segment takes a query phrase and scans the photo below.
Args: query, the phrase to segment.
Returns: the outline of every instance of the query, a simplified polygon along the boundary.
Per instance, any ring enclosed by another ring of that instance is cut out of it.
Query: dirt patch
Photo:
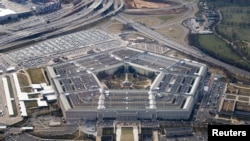
[[[230,100],[224,100],[222,107],[222,109],[221,110],[225,112],[233,112],[234,110],[234,101]]]
[[[112,33],[121,33],[121,32],[123,28],[123,24],[115,23],[117,24],[112,24],[109,26],[108,27],[108,31]]]
[[[132,15],[159,15],[174,14],[180,14],[184,13],[188,11],[188,8],[186,7],[179,7],[181,8],[167,9],[162,9],[146,10],[147,9],[138,11],[131,10],[133,11],[129,10],[125,10],[124,13]]]
[[[163,34],[163,35],[171,38],[176,40],[180,38],[182,35],[183,37],[183,29],[178,25],[172,25],[174,26],[167,27],[163,27],[155,29],[157,32]]]
[[[122,128],[121,141],[134,141],[133,130],[133,128],[129,127],[124,127]]]
[[[162,8],[166,8],[170,6],[170,5],[165,3],[159,2],[152,2],[144,0],[125,0],[126,4],[127,9],[128,8],[135,9],[135,8],[137,9],[146,8],[153,9]]]
[[[139,22],[149,27],[153,27],[152,26],[162,23],[160,22],[162,21],[157,18],[152,16],[150,18],[143,16],[138,16],[133,19],[133,20],[137,22]]]

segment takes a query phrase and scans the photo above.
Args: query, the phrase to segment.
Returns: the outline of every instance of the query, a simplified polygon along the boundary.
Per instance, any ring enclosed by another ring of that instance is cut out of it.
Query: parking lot
[[[78,53],[78,49],[89,47],[89,46],[95,48],[99,49],[100,51],[104,51],[121,46],[121,41],[117,40],[103,32],[98,30],[86,30],[88,31],[83,31],[72,34],[67,35],[52,39],[30,46],[26,48],[11,52],[7,53],[6,57],[20,66],[27,67],[31,67],[38,66],[47,62],[57,56],[61,56],[61,54],[67,55],[64,53],[71,52],[68,54],[77,53]]]
[[[0,74],[6,72],[7,68],[14,66],[15,66],[15,63],[9,60],[9,58],[5,58],[7,57],[3,54],[0,54]]]
[[[223,91],[226,84],[223,82],[214,82],[211,87],[210,90],[209,92],[208,90],[208,94],[207,92],[204,98],[203,105],[202,105],[203,107],[208,109],[212,109],[216,111],[219,106],[220,102],[222,96],[224,96],[224,92]]]
[[[143,43],[131,43],[127,46],[134,48],[145,51],[147,51],[159,54],[163,54],[170,50],[168,47],[159,45],[160,44],[152,43],[145,43],[141,42]]]
[[[226,83],[222,81],[218,80],[214,80],[213,77],[214,77],[213,74],[211,76],[206,78],[204,85],[206,88],[207,86],[206,90],[204,90],[202,94],[203,94],[203,98],[200,104],[199,110],[197,114],[195,122],[196,121],[200,122],[202,123],[213,117],[209,114],[209,111],[215,113],[217,113],[221,105],[221,100],[224,96],[224,89],[226,85]]]

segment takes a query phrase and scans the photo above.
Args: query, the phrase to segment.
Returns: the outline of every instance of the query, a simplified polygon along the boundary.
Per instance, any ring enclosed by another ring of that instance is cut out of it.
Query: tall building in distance
[[[55,11],[61,8],[61,0],[50,1],[46,0],[32,0],[33,3],[37,4],[36,6],[32,7],[32,10],[37,14],[43,14]]]

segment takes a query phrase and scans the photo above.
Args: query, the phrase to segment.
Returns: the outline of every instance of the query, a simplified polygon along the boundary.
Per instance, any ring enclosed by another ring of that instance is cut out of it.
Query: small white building
[[[47,107],[48,106],[47,101],[41,100],[37,100],[38,107]]]
[[[5,70],[8,72],[15,71],[17,69],[14,67],[10,67]]]
[[[7,128],[7,126],[0,126],[0,132],[5,132]]]
[[[40,89],[41,91],[42,87],[40,84],[32,84],[29,86],[33,89],[38,89],[39,90]]]
[[[21,127],[21,131],[30,131],[34,130],[34,127],[30,126],[32,127]]]
[[[47,95],[46,98],[48,102],[53,102],[57,100],[57,96],[55,95]]]
[[[49,123],[49,126],[53,127],[58,126],[62,125],[61,124],[61,121],[55,121],[51,120]]]

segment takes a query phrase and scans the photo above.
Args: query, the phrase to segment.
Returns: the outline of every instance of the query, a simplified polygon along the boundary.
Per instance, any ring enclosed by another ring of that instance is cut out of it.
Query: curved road
[[[107,17],[113,16],[117,14],[117,13],[121,11],[124,5],[124,0],[116,1],[118,0],[104,0],[107,2],[103,4],[103,0],[92,0],[94,1],[88,0],[92,3],[86,6],[82,2],[82,8],[79,12],[73,13],[68,17],[64,17],[58,20],[52,21],[44,25],[44,22],[41,23],[41,25],[34,27],[26,28],[9,36],[6,38],[0,38],[0,44],[3,46],[18,40],[38,34],[45,34],[39,37],[43,38],[68,31],[77,28],[81,27],[87,24],[89,24]],[[216,59],[209,56],[204,56],[204,54],[196,48],[189,46],[185,46],[174,41],[169,39],[161,34],[155,31],[150,28],[119,15],[114,17],[125,24],[130,24],[133,28],[142,33],[176,50],[190,55],[194,57],[220,66],[233,73],[241,74],[242,77],[250,78],[250,72],[230,65],[221,61]],[[191,7],[197,4],[197,0],[192,2],[185,3],[185,6]],[[102,9],[97,10],[95,9],[101,5],[103,5]],[[76,21],[71,22],[67,20],[72,18]],[[111,5],[114,7],[113,10],[109,10]],[[76,7],[79,8],[79,5]]]
[[[68,11],[63,11],[65,9],[62,9],[62,11],[63,12],[58,15],[59,19],[55,17],[55,20],[49,20],[49,23],[44,17],[37,21],[39,23],[35,24],[30,23],[29,24],[27,20],[27,25],[22,25],[26,27],[25,28],[21,27],[17,30],[19,31],[12,31],[12,26],[8,27],[5,27],[4,31],[5,30],[10,32],[10,34],[5,36],[0,37],[0,43],[1,47],[0,49],[9,48],[13,43],[14,42],[29,38],[33,39],[37,35],[39,36],[48,34],[52,35],[55,33],[60,33],[68,31],[85,25],[102,19],[108,17],[117,13],[121,10],[124,5],[123,1],[118,2],[114,2],[114,0],[90,0],[81,4],[74,7]],[[51,15],[53,16],[52,12]],[[20,44],[20,42],[17,43]]]

